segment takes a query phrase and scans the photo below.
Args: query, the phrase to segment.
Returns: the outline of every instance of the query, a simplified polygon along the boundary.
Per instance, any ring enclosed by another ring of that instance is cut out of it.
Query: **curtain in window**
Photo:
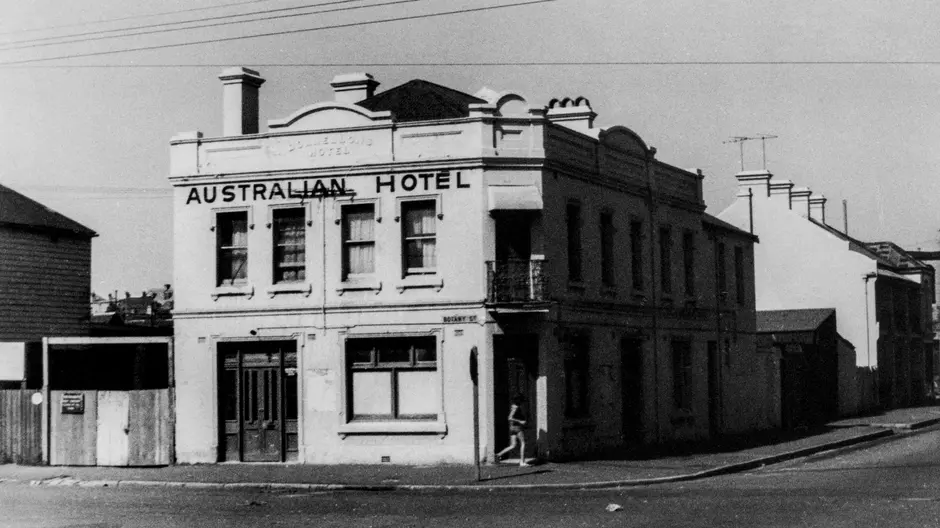
[[[410,207],[405,211],[404,220],[406,251],[406,264],[409,269],[420,268],[436,268],[436,228],[434,204],[430,204]]]
[[[349,207],[348,211],[344,211],[345,221],[344,225],[346,248],[346,274],[368,274],[374,272],[374,212],[370,205],[368,210]]]

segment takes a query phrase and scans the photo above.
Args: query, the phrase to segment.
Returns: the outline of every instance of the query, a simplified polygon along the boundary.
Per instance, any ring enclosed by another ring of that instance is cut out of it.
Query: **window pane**
[[[369,274],[374,272],[374,243],[367,244],[357,243],[359,244],[347,246],[347,274]]]
[[[374,225],[374,210],[372,204],[364,206],[347,206],[343,210],[345,220],[344,227],[345,232],[344,239],[352,241],[368,241],[374,239],[373,231]]]
[[[388,340],[391,342],[383,343],[378,352],[378,360],[379,364],[399,363],[410,363],[410,348],[408,342],[396,340]]]
[[[410,202],[402,205],[405,236],[408,237],[418,235],[422,235],[435,234],[435,206],[434,202]]]
[[[423,268],[436,268],[436,239],[430,239],[409,240],[406,244],[406,261],[408,269]]]
[[[392,415],[391,372],[385,371],[356,371],[352,373],[353,415]]]
[[[415,362],[436,362],[436,353],[435,344],[432,337],[428,343],[418,343],[415,347]]]
[[[241,281],[247,279],[247,212],[220,213],[217,217],[217,285],[229,285],[236,281]]]
[[[436,416],[440,403],[440,385],[436,371],[410,371],[404,370],[397,373],[397,382],[399,416],[405,417],[410,416]]]
[[[297,281],[305,280],[305,229],[304,225],[305,213],[303,209],[297,208],[275,210],[273,219],[274,229],[274,282]]]
[[[368,341],[365,342],[353,340],[348,342],[347,349],[347,353],[348,361],[353,364],[372,364],[372,348]]]

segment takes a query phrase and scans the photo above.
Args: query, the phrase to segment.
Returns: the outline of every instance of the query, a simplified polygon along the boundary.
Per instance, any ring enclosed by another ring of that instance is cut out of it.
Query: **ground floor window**
[[[564,365],[565,387],[565,416],[569,418],[581,418],[589,415],[589,358],[590,342],[586,333],[578,332],[572,332],[564,338],[563,345],[565,355]]]
[[[437,420],[440,407],[440,384],[437,363],[437,344],[435,336],[418,336],[416,337],[366,338],[348,339],[346,343],[346,362],[349,373],[347,388],[349,413],[353,420]]]

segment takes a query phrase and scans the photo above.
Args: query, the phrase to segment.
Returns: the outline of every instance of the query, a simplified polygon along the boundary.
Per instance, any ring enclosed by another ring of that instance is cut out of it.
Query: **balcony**
[[[545,260],[503,260],[501,261],[487,261],[487,294],[486,303],[492,307],[503,307],[528,311],[545,311],[549,300],[547,278],[544,272]]]

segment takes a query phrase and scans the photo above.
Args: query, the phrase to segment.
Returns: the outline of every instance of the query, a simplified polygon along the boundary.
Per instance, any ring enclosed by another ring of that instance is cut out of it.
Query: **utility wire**
[[[32,32],[37,32],[58,29],[73,27],[79,27],[105,23],[121,21],[144,18],[148,18],[215,9],[265,2],[271,0],[250,0],[246,1],[202,7],[184,9],[158,13],[135,15],[96,21],[91,21],[36,28],[22,29],[4,32],[0,32],[0,36]]]
[[[183,47],[248,39],[304,33],[332,29],[339,29],[395,22],[415,20],[469,13],[482,12],[505,8],[539,4],[553,2],[558,0],[532,0],[528,1],[502,5],[473,8],[417,15],[406,16],[316,27],[238,36],[170,44],[155,45],[104,51],[81,53],[15,61],[0,62],[0,67],[56,60],[107,55],[131,52]]]
[[[284,8],[257,11],[246,13],[225,15],[180,21],[152,24],[122,28],[40,38],[4,43],[0,44],[0,49],[23,49],[72,43],[81,42],[103,40],[133,36],[225,25],[310,15],[329,11],[275,16],[263,18],[193,26],[181,28],[168,27],[217,20],[221,20],[280,12],[300,10],[331,5],[361,2],[365,0],[338,0],[329,2]],[[126,32],[161,27],[166,29],[97,37],[91,36]],[[362,8],[362,7],[345,8],[349,10]],[[71,37],[88,37],[71,39]],[[54,39],[57,42],[46,42]]]
[[[623,66],[807,66],[939,66],[940,61],[820,61],[692,61],[574,61],[464,62],[334,62],[308,63],[257,63],[246,60],[240,62],[257,67],[285,68],[334,67],[598,67]],[[232,63],[209,63],[112,64],[40,65],[19,65],[15,63],[0,63],[0,66],[10,69],[20,68],[24,69],[113,68],[201,68],[230,67]],[[311,31],[329,28],[312,28]],[[55,60],[51,58],[39,60]]]

